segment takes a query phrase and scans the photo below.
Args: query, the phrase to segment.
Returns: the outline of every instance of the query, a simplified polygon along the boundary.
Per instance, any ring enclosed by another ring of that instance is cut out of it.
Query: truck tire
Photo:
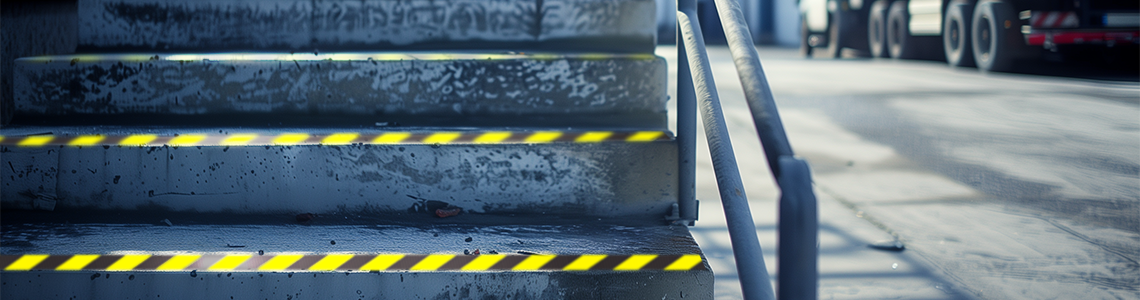
[[[886,32],[886,27],[887,13],[891,2],[887,0],[878,0],[871,6],[868,17],[868,41],[870,53],[872,57],[880,58],[885,58],[890,57],[887,43]]]
[[[911,59],[920,57],[917,43],[911,41],[912,37],[909,32],[909,14],[907,8],[908,1],[894,1],[890,7],[887,14],[886,31],[888,50],[891,57],[898,59]]]
[[[956,2],[949,5],[944,16],[943,28],[944,32],[942,36],[943,40],[943,45],[947,63],[951,66],[958,67],[970,67],[975,66],[973,52],[971,29],[971,23],[974,6],[967,3]]]
[[[1017,27],[1014,21],[1017,20],[1012,8],[1008,3],[1000,2],[984,2],[977,5],[973,14],[971,37],[973,55],[978,68],[983,71],[1010,71],[1013,66],[1013,62],[1019,48],[1015,43],[1020,41],[1013,39],[1012,32]]]
[[[837,12],[829,14],[828,35],[828,45],[825,53],[828,58],[842,58],[842,51],[845,45],[846,39],[842,31],[842,26],[840,26],[844,20],[842,20],[844,13],[840,12]]]
[[[813,52],[813,48],[809,41],[811,34],[809,29],[805,19],[805,21],[801,21],[801,27],[800,34],[801,32],[800,47],[800,53],[806,58],[812,58]]]

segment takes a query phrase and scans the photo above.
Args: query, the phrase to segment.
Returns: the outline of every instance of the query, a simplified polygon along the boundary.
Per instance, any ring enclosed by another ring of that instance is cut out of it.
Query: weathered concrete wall
[[[632,52],[652,52],[656,40],[654,0],[352,0],[243,0],[172,1],[166,0],[81,0],[80,5],[80,45],[84,47],[142,50],[324,50],[402,48],[534,48]]]
[[[0,202],[7,208],[31,208],[37,199],[52,199],[56,210],[127,210],[150,209],[187,212],[255,214],[322,213],[400,213],[421,208],[430,200],[447,202],[471,213],[508,214],[512,213],[610,217],[623,216],[659,220],[676,200],[676,145],[672,142],[628,143],[615,142],[591,144],[435,145],[261,146],[239,147],[100,147],[34,148],[5,146],[0,161]]]
[[[6,125],[11,121],[14,110],[13,93],[13,78],[14,60],[21,57],[73,53],[77,46],[77,13],[75,1],[4,1],[0,6],[0,41],[2,47],[0,51],[0,125]]]
[[[205,56],[172,55],[168,56],[124,55],[40,57],[18,60],[15,72],[16,114],[26,116],[87,114],[108,115],[136,113],[141,114],[200,115],[233,113],[262,114],[305,114],[453,116],[556,114],[568,116],[608,114],[645,115],[657,121],[639,126],[664,128],[667,71],[663,59],[646,55],[607,57],[540,57],[529,55],[437,55],[439,59],[423,59],[431,55],[356,55],[352,60],[332,60],[349,54],[268,55],[270,59],[219,55]]]

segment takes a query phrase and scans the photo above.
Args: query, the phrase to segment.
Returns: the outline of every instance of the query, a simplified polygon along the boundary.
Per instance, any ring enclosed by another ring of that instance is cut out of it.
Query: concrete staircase
[[[75,20],[70,51],[54,51],[5,61],[11,122],[0,130],[0,241],[0,297],[18,299],[128,298],[539,299],[635,299],[712,298],[712,274],[686,227],[668,224],[678,201],[678,146],[666,124],[667,72],[664,60],[651,54],[655,43],[654,0],[340,1],[252,0],[248,1],[82,0],[20,7],[49,17],[28,20]],[[7,47],[15,34],[4,33]]]

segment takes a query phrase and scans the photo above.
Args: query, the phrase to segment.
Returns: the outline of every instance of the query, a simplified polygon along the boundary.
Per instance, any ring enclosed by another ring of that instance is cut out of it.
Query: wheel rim
[[[888,31],[889,42],[890,42],[896,45],[902,40],[901,23],[898,19],[891,20],[889,25],[891,30]]]
[[[980,26],[979,31],[977,35],[979,47],[975,47],[978,52],[978,57],[982,60],[988,61],[991,54],[992,40],[993,40],[991,28],[991,20],[985,16],[982,16],[979,24],[984,26]]]
[[[957,20],[950,20],[949,33],[950,48],[956,51],[961,48],[961,34],[959,28],[959,24]]]
[[[882,31],[884,30],[881,20],[876,20],[873,22],[874,30],[872,30],[870,34],[871,36],[871,41],[877,45],[881,45],[883,39],[883,35]]]

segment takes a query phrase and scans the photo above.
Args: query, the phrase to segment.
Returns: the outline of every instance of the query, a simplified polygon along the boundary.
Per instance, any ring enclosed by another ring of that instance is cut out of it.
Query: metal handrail
[[[795,156],[788,141],[772,95],[739,5],[734,0],[715,0],[717,9],[756,128],[772,173],[781,191],[778,227],[778,295],[780,299],[816,299],[818,295],[818,216],[817,201],[812,190],[810,169],[805,161]],[[695,0],[678,0],[678,40],[685,44],[678,47],[678,137],[695,135],[695,130],[682,123],[682,115],[693,114],[690,107],[700,97],[702,117],[724,208],[738,273],[745,299],[773,299],[774,295],[749,209],[716,90],[711,69],[697,17]],[[681,197],[682,205],[688,200]],[[682,180],[682,190],[687,185]]]

